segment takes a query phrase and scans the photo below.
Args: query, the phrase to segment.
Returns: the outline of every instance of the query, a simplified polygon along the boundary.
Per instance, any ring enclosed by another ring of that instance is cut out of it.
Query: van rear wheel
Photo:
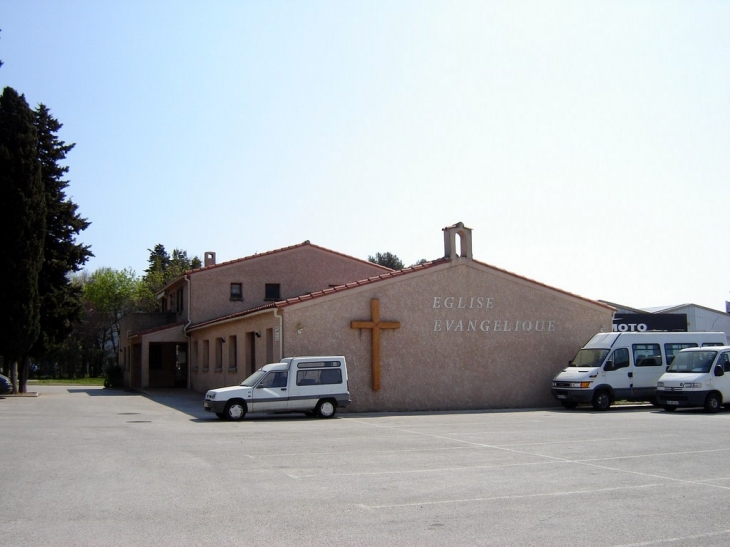
[[[324,400],[319,402],[315,410],[317,415],[322,418],[330,418],[334,416],[336,412],[336,405],[333,401],[329,400]]]
[[[608,410],[611,405],[611,397],[608,391],[602,390],[594,394],[592,401],[592,405],[594,409],[600,411],[604,411]]]

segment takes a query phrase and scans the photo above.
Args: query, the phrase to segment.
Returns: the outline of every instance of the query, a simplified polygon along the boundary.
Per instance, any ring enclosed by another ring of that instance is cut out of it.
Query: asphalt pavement
[[[202,395],[182,390],[164,390],[141,393],[80,387],[38,386],[39,397],[0,398],[0,546],[185,546],[190,545],[315,546],[441,546],[445,545],[626,547],[631,546],[725,546],[730,544],[730,470],[730,410],[711,415],[695,409],[668,413],[649,406],[625,406],[598,413],[590,408],[438,413],[340,414],[331,421],[297,415],[248,417],[241,422],[222,422],[202,409]]]

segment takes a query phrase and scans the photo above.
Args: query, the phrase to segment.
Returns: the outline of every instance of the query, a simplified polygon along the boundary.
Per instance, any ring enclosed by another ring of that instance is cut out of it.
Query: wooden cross
[[[401,327],[400,322],[390,321],[391,322],[380,321],[379,299],[371,299],[371,321],[351,321],[351,329],[372,329],[372,389],[377,392],[380,388],[380,329],[397,329]]]

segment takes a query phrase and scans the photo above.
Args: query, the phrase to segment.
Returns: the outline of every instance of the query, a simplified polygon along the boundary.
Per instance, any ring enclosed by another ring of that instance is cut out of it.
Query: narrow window
[[[208,372],[209,368],[210,353],[209,346],[209,340],[204,340],[203,343],[202,367],[203,372]]]
[[[222,337],[218,337],[215,341],[216,342],[215,349],[215,371],[218,372],[222,371],[222,362],[223,346],[224,340]]]
[[[242,283],[230,283],[230,300],[235,301],[243,301],[243,296]]]
[[[192,370],[197,372],[198,371],[199,361],[199,348],[198,344],[199,344],[197,340],[195,340],[193,344],[192,351],[193,351],[192,360]]]
[[[267,283],[265,286],[265,300],[276,300],[274,301],[280,300],[280,284],[271,284]]]
[[[233,372],[237,371],[237,336],[233,335],[228,337],[228,371]]]

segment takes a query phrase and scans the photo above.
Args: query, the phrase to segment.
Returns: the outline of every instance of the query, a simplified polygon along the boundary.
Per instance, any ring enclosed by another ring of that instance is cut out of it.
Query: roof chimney
[[[205,252],[204,255],[204,265],[205,267],[214,266],[216,263],[216,253],[214,252]]]

